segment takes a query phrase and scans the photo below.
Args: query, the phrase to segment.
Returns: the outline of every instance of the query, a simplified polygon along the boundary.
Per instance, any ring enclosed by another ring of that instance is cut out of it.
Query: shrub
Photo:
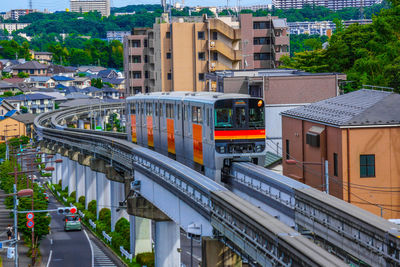
[[[109,232],[107,228],[107,224],[106,226],[105,223],[99,220],[97,220],[95,221],[96,227],[96,232],[100,234],[102,236],[103,236],[102,234],[102,230],[103,231],[107,232],[105,233]]]
[[[58,184],[61,188],[62,184],[62,180],[60,178],[60,182],[59,180]]]
[[[107,225],[111,225],[111,213],[110,209],[106,208],[102,208],[99,213],[99,220],[101,221]]]
[[[88,211],[89,211],[94,214],[96,214],[97,210],[97,204],[96,200],[93,200],[89,202],[88,205]]]
[[[67,197],[67,203],[69,204],[70,203],[74,203],[76,199],[71,197]]]
[[[120,218],[117,222],[115,226],[115,232],[122,233],[126,231],[126,228],[129,232],[130,228],[130,224],[128,220],[124,218]]]
[[[74,192],[71,192],[70,196],[69,194],[70,197],[75,199],[76,197],[76,191],[72,191]]]
[[[81,203],[84,207],[85,203],[85,196],[80,196],[79,199],[79,203]]]
[[[120,250],[120,246],[122,246],[125,250],[130,251],[130,243],[129,236],[123,236],[122,234],[115,232],[110,233],[110,235],[112,238],[111,246],[118,251]]]
[[[74,205],[78,210],[83,211],[85,208],[83,204],[79,202],[75,202]]]
[[[137,255],[136,258],[136,262],[142,265],[142,266],[145,265],[149,267],[154,267],[154,261],[155,261],[154,257],[154,253],[150,252],[146,252],[148,253],[142,253]]]
[[[91,213],[90,211],[84,210],[83,213],[85,215],[83,219],[86,222],[90,221],[88,220],[91,219],[93,221],[97,220],[96,219],[96,214]]]

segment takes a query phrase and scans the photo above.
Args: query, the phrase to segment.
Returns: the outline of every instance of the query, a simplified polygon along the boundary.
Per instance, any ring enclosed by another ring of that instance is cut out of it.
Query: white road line
[[[50,242],[52,246],[53,244],[53,239],[50,239]]]
[[[88,235],[85,230],[83,230],[88,241],[89,242],[92,256],[92,262],[91,266],[93,267],[94,265],[94,256],[93,247],[91,242],[88,236]]]
[[[46,267],[49,267],[51,260],[52,254],[52,250],[50,250],[49,257]]]
[[[201,258],[195,255],[193,255],[193,258],[200,262],[201,262]],[[190,257],[190,252],[186,251],[186,255],[187,253]]]

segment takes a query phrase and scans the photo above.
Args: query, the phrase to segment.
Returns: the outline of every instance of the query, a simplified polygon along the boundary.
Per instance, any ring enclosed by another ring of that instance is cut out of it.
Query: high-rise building
[[[172,91],[216,91],[216,84],[207,80],[207,73],[216,71],[261,68],[273,68],[279,66],[279,59],[282,54],[288,54],[289,40],[287,33],[286,20],[270,17],[253,18],[250,14],[241,16],[239,20],[233,17],[222,17],[216,18],[196,17],[172,18],[171,22],[166,14],[154,24],[152,29],[140,30],[134,29],[131,36],[125,37],[124,44],[124,65],[126,81],[126,96],[141,92]]]
[[[70,11],[73,12],[84,13],[92,11],[96,11],[100,12],[102,16],[109,16],[110,14],[110,0],[70,0]]]
[[[30,13],[34,13],[39,11],[38,10],[32,9],[15,9],[10,11],[10,18],[13,20],[19,20],[19,17],[26,15]]]
[[[304,5],[310,5],[323,6],[330,9],[335,10],[339,10],[348,7],[362,7],[371,6],[382,2],[382,0],[325,0],[290,0],[292,1],[284,0],[271,0],[274,7],[278,9],[292,9],[290,8],[298,9],[303,8]]]

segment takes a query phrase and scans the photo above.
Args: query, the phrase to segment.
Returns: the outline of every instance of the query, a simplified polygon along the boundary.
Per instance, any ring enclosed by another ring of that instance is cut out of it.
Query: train
[[[212,92],[159,92],[153,93],[137,94],[126,99],[127,123],[127,132],[129,141],[154,150],[170,157],[204,174],[208,177],[220,182],[229,168],[232,161],[247,161],[262,165],[265,155],[265,111],[263,99],[241,94],[227,94]]]

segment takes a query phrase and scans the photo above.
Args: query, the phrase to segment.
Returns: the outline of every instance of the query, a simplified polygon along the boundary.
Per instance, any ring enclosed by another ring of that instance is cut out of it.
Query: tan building
[[[107,16],[107,18],[110,14],[110,0],[70,0],[70,11],[72,12],[85,13],[92,11],[96,11],[100,12],[102,16]]]
[[[329,188],[330,194],[387,219],[392,218],[399,218],[400,189],[400,117],[400,94],[364,89],[287,111],[282,113],[283,153],[283,174],[321,190],[326,190],[323,164],[324,160],[328,160]]]
[[[16,137],[25,136],[26,134],[26,125],[22,122],[19,121],[12,117],[9,117],[2,120],[0,120],[0,143],[4,143],[5,141]]]
[[[36,61],[29,61],[27,62],[13,67],[13,75],[16,76],[20,73],[23,72],[28,74],[31,76],[47,76],[48,66],[40,63]]]
[[[54,53],[48,52],[37,52],[33,51],[31,52],[33,59],[34,59],[40,63],[43,64],[50,64],[52,62],[53,54]]]

